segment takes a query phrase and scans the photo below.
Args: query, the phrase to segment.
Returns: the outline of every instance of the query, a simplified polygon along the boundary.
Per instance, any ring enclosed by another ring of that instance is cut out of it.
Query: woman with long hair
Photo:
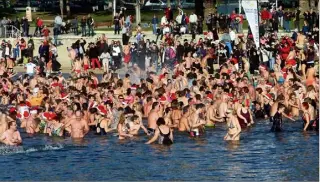
[[[227,125],[228,129],[227,133],[224,138],[224,140],[227,140],[236,141],[240,140],[241,127],[239,122],[236,116],[234,115],[233,110],[228,109],[226,113],[227,121]]]

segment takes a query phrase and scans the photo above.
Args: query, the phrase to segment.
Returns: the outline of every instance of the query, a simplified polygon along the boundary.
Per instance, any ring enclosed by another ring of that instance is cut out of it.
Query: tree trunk
[[[7,7],[7,5],[6,0],[2,0],[4,9],[8,8]]]
[[[299,0],[299,7],[301,8],[301,12],[304,13],[304,12],[309,10],[310,9],[309,4],[309,0]]]
[[[71,14],[70,9],[69,0],[66,0],[66,7],[67,15],[69,18]]]
[[[63,18],[64,14],[64,5],[63,0],[60,0],[60,8],[61,18]]]
[[[140,14],[141,10],[140,8],[140,4],[139,0],[137,0],[136,3],[135,9],[136,11],[136,25],[139,25],[137,24],[141,23],[141,18]]]
[[[311,9],[316,10],[317,8],[315,6],[315,0],[310,0],[310,8],[313,8]]]

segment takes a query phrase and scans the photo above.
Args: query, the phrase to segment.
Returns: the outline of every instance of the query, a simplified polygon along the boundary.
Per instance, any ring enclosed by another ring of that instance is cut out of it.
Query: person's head
[[[17,126],[16,122],[9,122],[8,125],[9,129],[16,131],[17,130]]]
[[[205,108],[205,105],[201,103],[196,105],[196,110],[200,112],[200,113],[204,112]]]
[[[160,103],[158,102],[154,102],[152,105],[152,109],[155,111],[159,111],[160,109]]]
[[[80,118],[81,116],[81,111],[79,110],[78,109],[75,113],[76,118]]]
[[[307,102],[303,102],[302,105],[302,109],[303,111],[307,111],[309,108],[309,103]]]
[[[131,121],[135,124],[140,124],[140,121],[139,116],[135,115],[134,114],[131,118]]]
[[[156,122],[158,126],[165,125],[165,121],[164,118],[160,117],[161,118],[158,118],[157,122]]]
[[[280,103],[278,105],[278,109],[277,109],[279,113],[283,113],[285,109],[285,105],[284,105]]]

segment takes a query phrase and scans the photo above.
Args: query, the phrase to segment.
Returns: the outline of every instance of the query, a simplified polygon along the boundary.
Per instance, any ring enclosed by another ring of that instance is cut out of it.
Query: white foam
[[[29,148],[25,148],[22,146],[0,146],[0,155],[8,155],[17,154],[28,153],[42,151],[58,150],[64,148],[64,146],[60,144],[56,145],[46,145],[43,147],[35,148],[33,147]]]

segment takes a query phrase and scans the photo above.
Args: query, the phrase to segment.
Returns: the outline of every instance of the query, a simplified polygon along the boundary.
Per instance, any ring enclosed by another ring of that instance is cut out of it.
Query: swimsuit
[[[310,120],[309,118],[309,123],[306,130],[309,131],[310,131],[314,128],[312,128],[314,123],[314,120]],[[303,129],[305,127],[306,123],[306,116],[304,115],[308,114],[310,118],[310,115],[307,113],[303,115],[302,119],[304,123],[303,124]]]
[[[273,124],[271,130],[273,132],[279,132],[283,131],[282,126],[282,114],[278,112],[272,117],[270,117],[270,121],[274,123]]]
[[[151,128],[147,128],[147,130],[150,134],[154,134],[155,130],[156,129]]]
[[[101,128],[100,124],[103,119],[102,119],[97,123],[96,130],[96,135],[106,135],[107,134],[104,128]]]
[[[241,108],[241,113],[240,114],[246,119],[247,123],[243,122],[245,121],[239,117],[238,118],[239,123],[242,129],[247,127],[247,124],[250,123],[251,123],[251,119],[249,111],[246,112],[248,113],[243,113],[242,109]]]
[[[172,140],[170,138],[170,132],[172,131],[168,130],[170,131],[166,134],[163,134],[159,126],[160,136],[158,142],[160,144],[165,145],[169,145],[173,144]]]
[[[46,126],[46,122],[45,121],[41,121],[39,124],[39,131],[40,133],[44,133],[44,130]]]
[[[55,129],[51,130],[52,137],[53,136],[61,136],[59,135],[61,131],[61,127],[57,128],[59,129]]]

